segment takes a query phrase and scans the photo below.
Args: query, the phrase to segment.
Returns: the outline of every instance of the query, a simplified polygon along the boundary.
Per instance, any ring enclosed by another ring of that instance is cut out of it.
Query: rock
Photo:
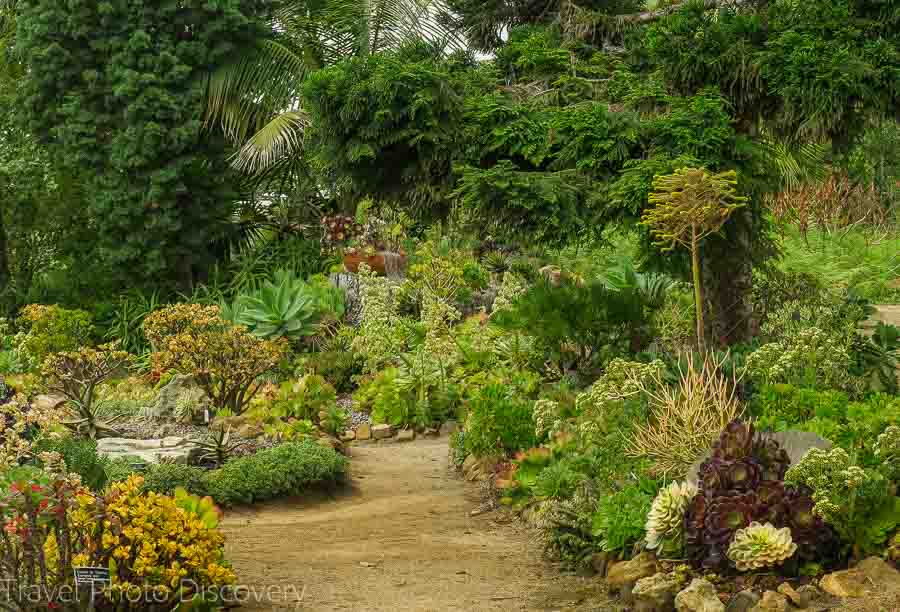
[[[206,402],[204,394],[198,387],[192,376],[178,374],[173,377],[160,391],[153,405],[147,409],[146,414],[151,419],[173,419],[178,418],[185,422],[191,422],[195,413],[205,408]],[[190,407],[189,414],[183,414],[185,402]]]
[[[340,440],[343,442],[348,442],[352,441],[356,439],[356,433],[352,430],[347,430],[341,435]]]
[[[889,565],[882,559],[877,557],[870,557],[860,562],[856,567],[846,570],[834,572],[823,577],[820,583],[821,588],[826,592],[836,597],[851,598],[863,597],[870,593],[875,593],[887,589],[896,589],[900,582],[900,572]]]
[[[778,587],[778,593],[783,595],[795,606],[802,609],[808,607],[810,601],[808,597],[795,590],[789,583],[785,582]]]
[[[599,576],[606,576],[608,567],[610,562],[609,555],[607,552],[600,552],[598,553],[594,553],[591,558],[591,565]]]
[[[440,432],[439,429],[433,428],[426,428],[422,434],[426,437],[436,437],[440,436]]]
[[[47,412],[55,410],[65,403],[66,399],[62,396],[42,394],[43,395],[38,395],[31,401],[33,408],[42,411]]]
[[[479,458],[474,455],[469,455],[464,462],[462,470],[465,478],[470,481],[479,481],[484,480],[493,475],[499,460],[494,457],[485,457]]]
[[[345,454],[345,449],[342,443],[338,440],[329,436],[326,436],[318,438],[317,443],[321,446],[326,448],[330,448],[341,454]]]
[[[797,594],[807,602],[808,604],[816,601],[824,597],[824,594],[815,586],[810,584],[808,585],[803,585],[796,589]]]
[[[371,425],[367,423],[357,425],[355,432],[355,436],[357,440],[369,440],[372,436]]]
[[[826,451],[833,449],[833,443],[811,432],[789,430],[771,434],[771,436],[788,454],[791,460],[791,466],[796,465],[811,448],[819,448]]]
[[[674,575],[663,573],[657,573],[652,576],[640,579],[636,583],[631,593],[634,603],[635,612],[674,612],[675,608],[674,602],[675,596],[679,589],[681,583]]]
[[[440,428],[439,432],[441,436],[448,436],[452,434],[458,432],[459,428],[457,421],[453,420],[448,420],[443,423]]]
[[[726,612],[748,612],[754,608],[760,601],[760,597],[753,590],[744,590],[732,596],[726,607]]]
[[[788,612],[790,605],[786,596],[782,594],[772,591],[766,591],[763,595],[761,600],[750,612]]]
[[[321,423],[327,419],[328,415],[327,411],[321,410],[318,414],[318,422]]]
[[[795,466],[810,448],[820,448],[824,450],[829,450],[833,447],[833,443],[811,432],[807,432],[791,430],[766,434],[773,438],[787,452],[791,460],[791,466]],[[699,469],[703,462],[710,457],[711,451],[707,451],[694,462],[688,471],[686,479],[693,484],[697,484],[699,477]]]
[[[675,598],[675,605],[677,612],[725,612],[725,606],[719,599],[713,585],[704,579],[700,578],[695,578],[688,587],[677,594]]]
[[[393,436],[393,428],[388,424],[380,424],[372,427],[371,429],[372,437],[377,440],[389,438]]]
[[[606,579],[609,586],[616,588],[622,588],[624,585],[636,583],[638,580],[652,576],[657,573],[657,563],[655,555],[649,552],[643,552],[630,560],[614,564],[608,571]]]
[[[180,437],[167,437],[159,439],[140,440],[124,438],[105,438],[98,441],[97,450],[98,454],[112,458],[131,456],[140,458],[144,463],[158,463],[164,460],[170,462],[185,464],[199,454],[200,450],[195,443]]]
[[[252,423],[248,422],[238,428],[235,432],[239,437],[250,440],[259,438],[264,435],[264,429],[262,425],[258,423]]]
[[[415,440],[416,434],[415,430],[411,429],[406,429],[398,431],[396,438],[396,442],[406,442]]]

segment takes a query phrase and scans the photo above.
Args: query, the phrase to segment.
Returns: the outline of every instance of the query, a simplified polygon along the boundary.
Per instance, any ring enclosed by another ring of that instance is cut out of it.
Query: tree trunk
[[[8,240],[2,213],[0,213],[0,308],[5,311],[13,309],[15,305],[11,285],[12,277],[9,265],[9,247]]]
[[[714,339],[717,343],[724,346],[748,341],[751,337],[754,323],[752,298],[753,242],[754,223],[746,211],[738,211],[725,237],[705,241],[702,265],[706,305],[706,337]]]
[[[699,253],[699,246],[696,225],[692,229],[691,253],[692,259],[692,269],[695,299],[696,318],[697,338],[698,346],[702,352],[705,347],[704,302],[703,297],[701,273]]]

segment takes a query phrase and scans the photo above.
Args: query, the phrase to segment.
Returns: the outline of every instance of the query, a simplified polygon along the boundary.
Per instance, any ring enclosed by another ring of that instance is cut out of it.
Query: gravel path
[[[561,575],[556,567],[546,563],[528,535],[513,525],[496,523],[503,515],[492,513],[470,516],[480,501],[477,488],[464,482],[448,466],[447,439],[352,447],[352,488],[332,500],[323,495],[277,502],[229,512],[223,524],[228,540],[227,557],[233,562],[240,581],[254,593],[243,609],[255,610],[446,611],[613,610],[600,580]]]

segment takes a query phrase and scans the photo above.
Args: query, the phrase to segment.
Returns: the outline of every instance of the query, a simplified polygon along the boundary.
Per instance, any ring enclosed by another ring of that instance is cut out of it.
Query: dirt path
[[[495,523],[501,515],[494,513],[470,516],[479,503],[477,491],[449,469],[446,439],[354,447],[351,455],[352,488],[333,497],[295,499],[229,512],[223,524],[228,540],[228,557],[233,563],[241,584],[252,591],[245,609],[262,610],[446,611],[607,610],[602,581],[560,575],[559,570],[544,561],[528,535],[512,525]]]

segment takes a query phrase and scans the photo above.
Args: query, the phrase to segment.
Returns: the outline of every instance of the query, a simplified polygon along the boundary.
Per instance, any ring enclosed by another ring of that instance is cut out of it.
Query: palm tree
[[[458,40],[446,26],[444,0],[278,0],[272,10],[269,33],[257,41],[234,61],[219,68],[209,76],[206,119],[209,126],[221,128],[228,137],[241,147],[234,164],[248,173],[258,174],[292,168],[302,170],[303,135],[309,122],[300,102],[300,87],[309,73],[348,58],[364,56],[392,49],[412,40],[424,40],[445,49],[455,46]]]

